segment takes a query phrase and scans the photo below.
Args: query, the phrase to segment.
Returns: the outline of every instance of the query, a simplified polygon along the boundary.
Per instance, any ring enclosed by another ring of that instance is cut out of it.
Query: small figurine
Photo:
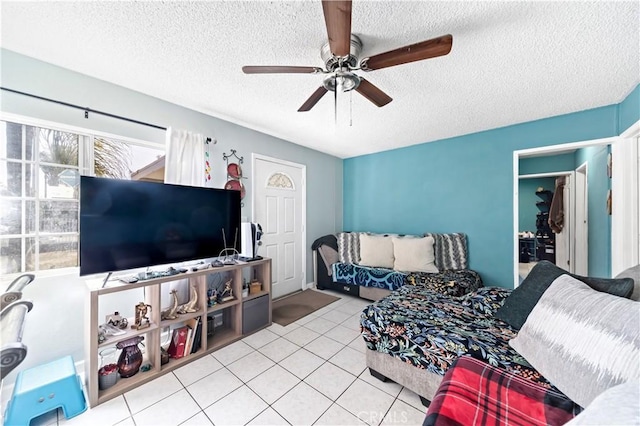
[[[176,312],[177,314],[178,306],[177,292],[174,288],[170,293],[172,297],[172,306],[167,309],[161,312],[161,319],[164,320],[169,320],[176,319],[177,317]]]
[[[121,329],[126,329],[128,325],[128,321],[127,318],[125,318],[121,317],[121,316],[117,310],[113,315],[108,315],[106,318],[106,323],[115,327],[117,327]]]
[[[151,305],[146,304],[143,302],[141,302],[135,306],[135,323],[130,327],[137,330],[146,328],[150,326],[150,320],[147,314],[151,308]]]
[[[184,304],[179,307],[177,312],[181,314],[197,312],[198,308],[197,309],[198,295],[197,291],[193,283],[190,286],[190,298],[188,302]]]
[[[207,306],[210,307],[214,306],[217,302],[217,291],[214,289],[208,289],[207,292],[208,299],[207,302]]]
[[[222,292],[220,296],[222,302],[225,302],[230,301],[236,299],[233,295],[233,290],[231,285],[232,281],[233,280],[228,280],[225,284],[224,290]]]

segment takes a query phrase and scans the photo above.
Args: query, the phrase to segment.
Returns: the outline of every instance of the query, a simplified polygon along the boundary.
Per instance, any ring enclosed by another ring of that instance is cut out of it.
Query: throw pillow
[[[619,274],[614,278],[629,278],[634,280],[635,284],[633,292],[630,298],[631,300],[640,301],[640,264],[626,269]]]
[[[631,425],[638,424],[640,413],[640,382],[636,381],[631,381],[613,387],[596,397],[590,405],[582,412],[564,425],[570,426],[581,425]]]
[[[406,272],[428,272],[437,273],[439,269],[435,266],[434,247],[434,239],[431,237],[415,238],[399,237],[392,237],[394,261],[393,269]]]
[[[342,232],[337,234],[337,240],[339,259],[341,263],[347,263],[358,264],[360,257],[359,234],[358,232]]]
[[[390,237],[361,234],[360,237],[360,260],[359,264],[363,266],[386,268],[392,269],[394,265],[394,256],[392,238]]]
[[[640,380],[640,303],[594,290],[584,283],[568,275],[562,275],[553,282],[541,297],[518,334],[509,344],[517,351],[539,372],[563,393],[582,407],[588,406],[594,398],[613,386],[632,380]]]
[[[451,233],[447,234],[429,233],[425,233],[424,236],[434,238],[434,243],[435,265],[440,270],[458,270],[467,269],[468,259],[467,239],[465,233]]]
[[[548,261],[541,261],[534,266],[527,277],[523,281],[513,292],[496,314],[497,318],[506,322],[516,329],[520,329],[525,322],[529,314],[545,291],[557,277],[569,273]],[[633,291],[633,280],[628,278],[622,279],[610,279],[586,277],[570,274],[574,278],[580,280],[596,290],[618,296],[629,298]]]

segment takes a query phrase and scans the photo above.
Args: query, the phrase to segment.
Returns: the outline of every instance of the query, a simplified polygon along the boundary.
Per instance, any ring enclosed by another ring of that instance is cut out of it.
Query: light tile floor
[[[59,409],[32,421],[30,425],[136,425],[216,425],[416,425],[422,424],[426,411],[416,394],[393,382],[382,382],[372,377],[365,365],[365,345],[359,334],[359,314],[369,301],[327,291],[341,299],[285,327],[275,323],[271,326],[116,398],[67,421]]]

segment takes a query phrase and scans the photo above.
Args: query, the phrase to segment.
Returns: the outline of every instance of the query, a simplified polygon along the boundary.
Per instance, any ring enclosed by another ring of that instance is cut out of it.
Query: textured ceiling
[[[241,72],[242,65],[288,65],[323,66],[319,51],[326,38],[321,1],[181,2],[1,2],[2,47],[249,127],[311,148],[344,158],[446,138],[620,102],[640,82],[640,2],[509,2],[373,1],[354,0],[352,31],[362,39],[364,57],[446,34],[453,34],[453,47],[450,55],[367,73],[366,78],[391,96],[394,101],[379,109],[357,93],[343,97],[336,124],[332,92],[326,95],[310,112],[300,113],[296,111],[321,83],[322,75],[246,75]]]

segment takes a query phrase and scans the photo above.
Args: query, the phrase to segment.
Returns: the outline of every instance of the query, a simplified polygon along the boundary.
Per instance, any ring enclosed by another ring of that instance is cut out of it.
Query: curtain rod
[[[162,130],[167,130],[167,128],[153,124],[129,118],[94,109],[87,107],[83,107],[79,105],[40,96],[16,90],[4,87],[0,87],[1,90],[34,98],[81,110],[85,111],[85,118],[88,119],[88,113],[93,113],[121,120]],[[208,137],[207,136],[206,141],[207,144],[212,142],[212,138]],[[213,144],[217,144],[217,140],[213,140]]]
[[[2,90],[50,102],[85,111],[85,118],[88,118],[88,113],[93,113],[125,121],[150,127],[155,128],[161,130],[166,130],[166,127],[164,127],[149,123],[125,117],[98,110],[95,110],[91,108],[65,102],[44,97],[20,91],[4,87],[0,87]]]

